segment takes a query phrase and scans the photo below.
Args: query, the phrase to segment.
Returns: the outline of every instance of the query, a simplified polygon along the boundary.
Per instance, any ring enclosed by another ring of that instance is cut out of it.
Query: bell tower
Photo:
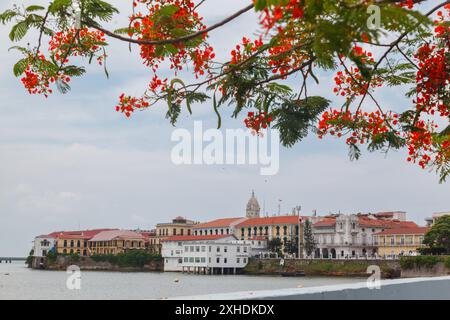
[[[256,218],[260,217],[260,207],[255,195],[254,191],[252,191],[252,195],[247,204],[246,211],[246,217],[249,218]]]

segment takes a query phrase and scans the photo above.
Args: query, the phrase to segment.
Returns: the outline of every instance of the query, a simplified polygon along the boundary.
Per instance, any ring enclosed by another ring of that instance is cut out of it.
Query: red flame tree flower
[[[191,113],[193,104],[211,101],[220,127],[222,106],[231,106],[236,118],[247,108],[244,125],[258,134],[270,126],[279,129],[283,145],[292,146],[313,131],[320,139],[330,135],[344,140],[350,149],[352,157],[359,157],[361,146],[366,145],[369,150],[405,149],[406,160],[423,168],[435,168],[443,181],[450,173],[450,0],[383,0],[371,1],[349,0],[342,2],[331,0],[249,0],[241,10],[212,24],[206,23],[199,11],[208,1],[176,0],[131,0],[127,26],[111,31],[104,25],[120,12],[106,0],[77,0],[81,8],[81,20],[75,25],[71,0],[49,0],[48,6],[15,7],[0,14],[0,23],[13,23],[9,39],[20,44],[14,47],[24,56],[14,65],[14,71],[30,94],[50,95],[55,88],[64,93],[69,90],[72,79],[85,73],[84,64],[94,61],[106,69],[107,41],[121,41],[138,48],[144,68],[148,69],[148,86],[141,96],[135,97],[120,92],[116,110],[129,118],[136,110],[144,110],[163,102],[167,105],[167,118],[175,124],[184,104]],[[214,48],[208,42],[210,36],[220,34],[220,28],[253,10],[257,12],[256,18],[248,16],[260,29],[260,35],[254,38],[243,32],[240,43],[230,48],[228,59],[217,59]],[[382,105],[377,99],[379,87],[398,86],[409,88],[402,106]],[[311,86],[318,85],[324,74],[335,80],[329,90],[333,100],[309,95]],[[376,3],[380,10],[380,25],[373,29],[368,24],[368,7]],[[20,46],[28,31],[33,28],[39,31],[34,46]],[[171,74],[162,76],[162,68],[172,70]]]

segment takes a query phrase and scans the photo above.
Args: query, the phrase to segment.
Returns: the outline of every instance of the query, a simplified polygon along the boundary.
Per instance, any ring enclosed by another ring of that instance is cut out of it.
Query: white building
[[[336,259],[376,257],[378,247],[374,241],[374,234],[386,230],[384,229],[418,227],[413,221],[405,221],[403,214],[396,214],[388,215],[388,213],[380,214],[357,214],[346,215],[342,214],[325,217],[320,221],[313,224],[313,232],[316,244],[316,249],[314,254],[314,258],[329,258]],[[393,218],[400,218],[403,220],[397,219]]]
[[[175,271],[190,272],[208,274],[234,274],[246,266],[251,253],[251,245],[249,241],[238,241],[234,235],[204,235],[202,236],[174,236],[163,240],[162,247],[162,256],[164,260],[164,271]]]
[[[432,226],[436,223],[437,219],[439,219],[441,217],[448,215],[450,215],[450,211],[448,212],[441,212],[433,213],[431,218],[426,218],[425,221],[427,222],[427,226],[431,227]]]
[[[36,257],[46,257],[49,252],[53,249],[55,248],[57,240],[56,235],[52,234],[48,234],[50,235],[42,235],[37,237],[36,236],[34,240],[33,251],[33,256]]]

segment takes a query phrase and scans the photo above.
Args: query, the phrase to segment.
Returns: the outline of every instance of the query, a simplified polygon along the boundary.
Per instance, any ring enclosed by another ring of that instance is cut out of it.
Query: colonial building
[[[241,241],[237,241],[236,237],[232,235],[205,235],[201,236],[174,236],[166,238],[162,242],[162,255],[164,259],[164,271],[177,271],[210,274],[234,274],[246,266],[250,255],[251,247],[249,242]]]
[[[137,232],[125,230],[110,230],[108,231],[103,231],[97,234],[88,241],[89,255],[99,255],[110,254],[114,255],[125,252],[129,250],[145,250],[145,239],[143,235]]]
[[[81,256],[89,256],[89,250],[88,241],[94,237],[94,236],[103,231],[108,231],[114,229],[96,229],[94,230],[70,231],[57,233],[56,237],[57,239],[56,249],[58,254],[77,254]]]
[[[192,221],[180,216],[179,216],[168,223],[160,223],[156,225],[156,233],[155,238],[152,239],[154,244],[150,250],[155,253],[161,253],[161,248],[162,240],[172,236],[191,236],[193,227],[197,225],[197,222]]]
[[[313,232],[316,244],[316,248],[314,258],[337,258],[342,259],[346,258],[373,257],[377,255],[378,248],[374,244],[373,235],[384,230],[397,227],[414,228],[418,225],[410,221],[402,221],[394,219],[395,215],[384,214],[355,214],[347,215],[341,214],[325,217],[321,220],[313,224]]]
[[[239,217],[235,218],[228,218],[218,219],[205,223],[201,223],[197,225],[193,228],[193,235],[201,236],[206,235],[230,235],[235,234],[235,229],[236,225],[248,219],[246,218]]]
[[[46,257],[48,253],[56,249],[57,239],[57,235],[61,232],[56,232],[46,235],[42,235],[35,237],[33,245],[33,256],[36,257]]]
[[[374,245],[378,247],[378,254],[383,257],[392,257],[404,255],[418,255],[418,250],[416,249],[426,247],[423,243],[424,235],[428,232],[429,228],[427,227],[415,227],[413,228],[395,228],[376,233],[374,236]]]

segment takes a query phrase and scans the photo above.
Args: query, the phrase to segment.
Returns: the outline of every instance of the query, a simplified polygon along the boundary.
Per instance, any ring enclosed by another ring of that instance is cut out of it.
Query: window
[[[180,246],[182,246],[182,242],[178,242],[178,246],[182,247]]]
[[[245,245],[243,248],[243,252],[246,253],[247,252],[247,248]]]
[[[203,231],[201,229],[199,232],[200,236],[203,235]]]
[[[218,229],[215,229],[215,234],[218,235]]]
[[[173,228],[173,235],[177,235],[177,231],[176,228]]]
[[[238,265],[240,262],[240,258],[237,258],[236,261]]]
[[[211,263],[211,257],[208,258],[209,263]]]
[[[243,258],[243,263],[246,263],[247,261],[247,259],[245,258]]]
[[[206,252],[206,246],[202,246],[201,249],[202,252]]]
[[[224,250],[225,254],[227,251],[227,247],[225,245]]]
[[[75,241],[71,240],[70,245],[70,247],[74,247],[74,242]]]
[[[243,237],[245,233],[245,229],[243,228],[241,228],[241,234]]]
[[[390,244],[393,245],[394,245],[394,240],[393,236],[390,240]]]
[[[200,263],[200,257],[195,257],[195,263]]]
[[[248,237],[251,237],[251,228],[248,228],[247,232],[248,230]]]
[[[353,221],[352,225],[352,229],[355,229],[356,227],[356,225]]]
[[[216,251],[219,252],[220,252],[220,248],[221,247],[217,246]]]
[[[185,246],[185,250],[184,248],[185,252],[189,252],[189,246]]]
[[[224,258],[224,262],[226,265],[227,262],[227,258]]]
[[[189,228],[187,231],[187,235],[190,236],[191,235],[191,231]]]
[[[268,229],[269,229],[267,225],[265,228],[265,235],[268,235]]]
[[[283,235],[287,235],[287,226],[283,226]]]
[[[209,252],[211,252],[211,246],[209,246]]]
[[[225,234],[224,233],[224,230],[222,228],[220,231],[221,235]]]
[[[206,262],[206,258],[205,257],[201,257],[201,263],[205,263]]]
[[[182,258],[179,258],[178,260],[178,264],[182,264],[183,262]]]
[[[220,263],[220,259],[219,256],[216,260],[217,263]]]
[[[64,242],[63,246],[66,247],[67,247],[67,240],[64,240]]]
[[[196,252],[200,252],[200,246],[196,246],[195,248]]]
[[[180,233],[183,237],[184,233],[184,229],[181,229],[180,232]]]
[[[188,261],[188,257],[184,257],[184,262],[187,263]]]
[[[190,246],[190,252],[194,252],[194,246]]]
[[[239,254],[240,252],[240,247],[238,246],[236,250]]]
[[[279,236],[280,234],[280,227],[278,226],[276,226],[276,235]]]
[[[194,257],[189,257],[189,261],[190,263],[194,263]]]

